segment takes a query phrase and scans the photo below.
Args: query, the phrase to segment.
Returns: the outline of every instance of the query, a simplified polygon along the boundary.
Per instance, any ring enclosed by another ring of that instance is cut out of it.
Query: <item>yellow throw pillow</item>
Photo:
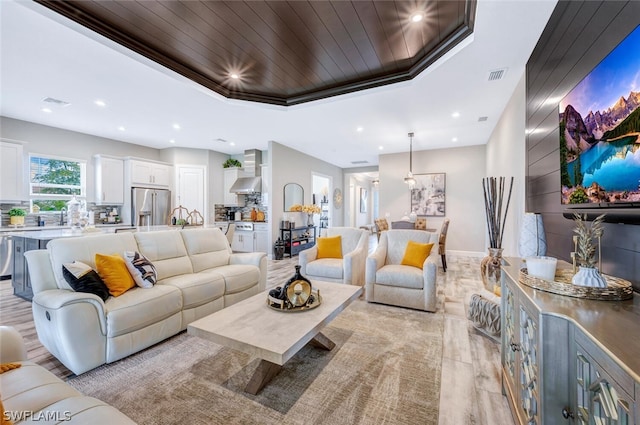
[[[341,237],[339,234],[338,236],[328,237],[321,237],[317,239],[318,254],[317,257],[318,259],[323,258],[342,258],[341,241]]]
[[[413,266],[422,269],[424,262],[429,255],[434,244],[432,243],[420,243],[410,240],[407,245],[401,264],[404,265]]]
[[[5,410],[2,402],[0,399],[0,425],[14,425],[13,421],[9,419],[9,415],[8,414]]]
[[[21,363],[4,363],[0,364],[0,373],[3,373],[8,371],[14,369],[21,367]]]
[[[111,255],[97,254],[95,255],[95,260],[97,271],[109,290],[109,292],[112,296],[117,297],[135,286],[135,282],[128,270],[124,259],[117,254]]]

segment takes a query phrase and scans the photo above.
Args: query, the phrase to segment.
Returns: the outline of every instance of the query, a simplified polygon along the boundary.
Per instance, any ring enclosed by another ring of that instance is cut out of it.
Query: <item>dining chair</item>
[[[450,220],[448,218],[443,221],[439,237],[439,246],[438,250],[441,257],[442,265],[445,273],[447,269],[446,256],[446,238],[449,224]]]
[[[380,240],[380,235],[382,231],[384,231],[389,230],[389,226],[388,222],[386,218],[379,218],[374,220],[376,229],[376,233],[378,241]]]

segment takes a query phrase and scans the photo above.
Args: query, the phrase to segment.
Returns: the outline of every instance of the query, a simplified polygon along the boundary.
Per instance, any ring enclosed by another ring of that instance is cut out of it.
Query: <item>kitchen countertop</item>
[[[16,227],[12,226],[0,227],[0,233],[13,232],[34,231],[53,230],[57,230],[70,229],[70,226],[48,225],[50,226],[24,226]],[[128,228],[133,226],[119,223],[121,224],[96,224],[95,227],[98,228],[110,229],[123,228]]]
[[[72,231],[70,227],[51,226],[47,227],[28,227],[16,229],[12,228],[3,228],[8,232],[4,234],[14,237],[22,237],[30,239],[47,240],[59,238],[76,237],[102,234],[111,233],[115,233],[116,229],[134,229],[134,226],[120,225],[109,225],[105,226],[97,226],[90,231]],[[135,232],[143,232],[165,230],[181,230],[182,226],[156,225],[158,226],[142,226],[135,228]],[[208,228],[219,227],[213,224],[210,224],[203,227]]]

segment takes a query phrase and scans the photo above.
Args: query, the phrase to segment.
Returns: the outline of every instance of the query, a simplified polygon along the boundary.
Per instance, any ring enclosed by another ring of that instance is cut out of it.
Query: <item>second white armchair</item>
[[[437,310],[436,265],[438,251],[436,233],[418,230],[392,229],[382,233],[376,250],[366,258],[366,272],[365,295],[367,301],[411,308],[433,312]],[[425,244],[433,244],[429,255],[426,249],[421,253],[428,256],[424,257],[412,253],[413,249],[409,248],[410,242],[426,248]]]
[[[318,245],[300,252],[299,259],[302,274],[309,279],[364,286],[365,265],[368,249],[368,232],[362,229],[347,227],[331,227],[326,230],[326,237],[330,238],[340,236],[340,255],[330,255],[334,258],[317,258],[323,257],[322,252],[318,256],[319,250]],[[322,238],[318,238],[318,243],[322,243]]]

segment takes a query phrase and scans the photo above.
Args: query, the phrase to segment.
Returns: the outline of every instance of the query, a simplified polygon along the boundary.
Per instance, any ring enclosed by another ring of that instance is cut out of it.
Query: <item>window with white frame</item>
[[[31,204],[39,207],[41,212],[52,211],[60,211],[74,195],[79,199],[83,199],[86,195],[86,161],[35,154],[31,154],[29,158],[29,176]]]

